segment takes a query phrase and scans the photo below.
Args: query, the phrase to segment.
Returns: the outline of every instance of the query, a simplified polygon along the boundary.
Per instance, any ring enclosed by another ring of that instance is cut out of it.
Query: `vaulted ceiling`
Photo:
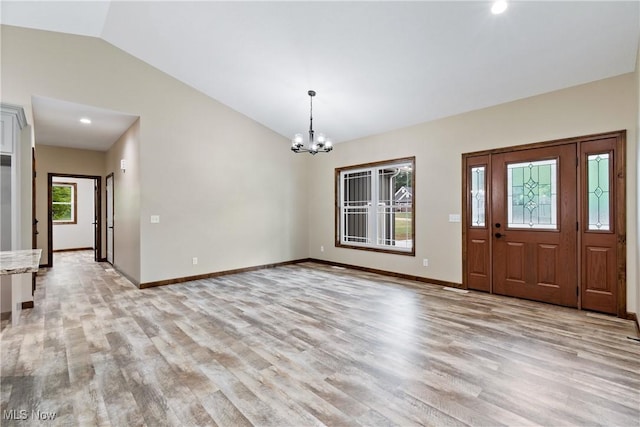
[[[5,24],[99,37],[287,137],[308,127],[309,100],[306,91],[314,88],[314,127],[340,142],[634,71],[640,31],[640,1],[511,1],[505,13],[493,16],[489,1],[359,2],[229,2],[111,1],[73,2],[39,1],[21,2],[1,1],[1,22]]]

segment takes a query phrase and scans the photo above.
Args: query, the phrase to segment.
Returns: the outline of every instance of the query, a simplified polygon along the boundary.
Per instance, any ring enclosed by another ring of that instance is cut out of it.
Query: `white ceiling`
[[[504,15],[491,15],[489,1],[340,2],[172,2],[164,1],[60,2],[54,1],[14,2],[2,0],[2,23],[99,37],[201,91],[287,137],[308,128],[308,89],[318,91],[314,103],[314,127],[334,138],[335,143],[634,71],[640,31],[640,1],[511,1]]]
[[[103,151],[107,151],[116,140],[137,120],[137,116],[122,113],[49,98],[33,96],[32,101],[34,120],[35,139],[37,144]],[[84,124],[80,122],[80,118],[90,118],[92,124]]]

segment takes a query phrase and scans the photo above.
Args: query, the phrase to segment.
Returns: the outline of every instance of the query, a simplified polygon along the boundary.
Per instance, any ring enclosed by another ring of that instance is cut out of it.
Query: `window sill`
[[[352,249],[374,252],[393,254],[396,255],[411,256],[415,257],[415,246],[409,250],[385,249],[387,248],[355,245],[345,244],[338,242],[334,245],[339,248]]]

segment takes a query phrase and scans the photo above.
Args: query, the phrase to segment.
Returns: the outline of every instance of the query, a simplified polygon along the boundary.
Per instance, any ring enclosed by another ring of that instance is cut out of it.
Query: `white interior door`
[[[113,179],[113,175],[106,176],[106,214],[107,236],[106,243],[107,261],[113,265],[114,261],[114,212]]]

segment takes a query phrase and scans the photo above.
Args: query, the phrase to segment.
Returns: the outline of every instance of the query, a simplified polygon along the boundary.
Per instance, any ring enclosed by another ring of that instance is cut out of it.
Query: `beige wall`
[[[36,140],[36,217],[38,221],[38,232],[37,247],[43,250],[40,264],[47,264],[49,260],[48,247],[48,173],[98,176],[102,177],[102,184],[104,180],[105,152],[73,149],[42,145],[38,145]],[[104,190],[101,197],[104,204]],[[103,230],[103,243],[104,241],[104,228]]]
[[[147,282],[304,258],[307,254],[305,165],[309,159],[291,154],[288,140],[205,96],[181,85],[169,84],[165,75],[150,76],[149,81],[163,88],[164,100],[154,100],[154,114],[140,114],[141,146],[140,150],[142,193],[141,216],[141,256],[142,282]],[[150,224],[150,215],[160,215],[160,224]],[[193,256],[199,259],[198,265],[192,265]]]
[[[118,139],[106,153],[105,176],[113,173],[114,177],[114,267],[124,274],[135,283],[139,283],[140,279],[140,190],[139,131],[139,119]],[[124,172],[120,169],[120,162],[123,158],[126,162],[126,168]]]
[[[287,139],[99,39],[13,27],[1,26],[2,72],[1,88],[3,101],[23,105],[31,116],[31,95],[39,95],[139,115],[140,243],[140,282],[149,282],[237,268],[305,258],[308,250],[307,225],[306,157],[291,155]],[[160,215],[160,224],[149,224],[149,215]],[[192,265],[191,257],[199,257],[199,265]]]
[[[627,295],[629,311],[636,311],[637,265],[637,178],[637,96],[634,92],[634,73],[621,76],[406,128],[341,144],[329,156],[317,157],[310,165],[309,173],[315,177],[309,184],[314,197],[309,202],[310,242],[310,257],[459,283],[462,281],[461,240],[461,223],[448,223],[448,214],[461,214],[461,153],[624,129],[627,129],[628,169],[627,185],[628,269]],[[393,255],[334,247],[334,168],[414,155],[416,156],[416,187],[414,191],[416,207],[416,257]],[[423,258],[429,258],[429,267],[422,267]]]
[[[623,129],[628,131],[627,227],[628,235],[628,309],[635,312],[638,305],[637,284],[638,235],[637,196],[638,92],[634,73],[340,144],[329,156],[293,156],[288,149],[288,140],[99,39],[2,26],[2,91],[3,101],[24,106],[30,116],[32,95],[55,98],[138,115],[137,152],[138,184],[127,196],[130,203],[139,197],[139,234],[132,230],[131,264],[125,267],[132,278],[148,282],[308,257],[306,256],[455,282],[461,282],[461,224],[448,222],[448,213],[461,213],[461,153]],[[416,155],[416,258],[334,248],[334,167]],[[113,167],[126,148],[115,148],[109,164]],[[136,207],[131,207],[128,224],[135,230]],[[160,215],[160,224],[149,224],[149,215]],[[430,258],[429,268],[422,267],[422,258]],[[136,238],[139,245],[139,260],[135,260]],[[191,265],[191,257],[199,257],[199,265]]]

